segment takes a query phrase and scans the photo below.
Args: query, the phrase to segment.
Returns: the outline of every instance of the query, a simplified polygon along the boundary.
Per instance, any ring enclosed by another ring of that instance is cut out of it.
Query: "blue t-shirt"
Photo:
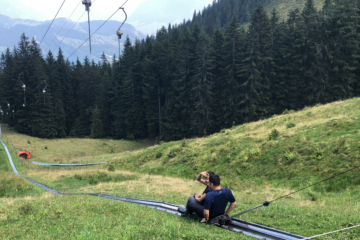
[[[229,189],[225,188],[223,188],[219,190],[214,190],[212,191],[207,194],[205,199],[204,210],[209,210],[210,212],[210,219],[211,219],[220,215],[224,215],[226,207],[228,203],[228,202],[232,203],[236,201],[232,193]]]
[[[206,194],[210,192],[211,191],[212,191],[210,187],[207,187],[202,194]]]

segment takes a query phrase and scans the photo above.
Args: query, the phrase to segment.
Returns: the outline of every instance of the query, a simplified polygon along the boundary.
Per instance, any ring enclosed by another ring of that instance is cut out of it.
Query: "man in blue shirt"
[[[236,201],[232,193],[229,189],[225,188],[221,188],[220,183],[220,177],[215,174],[209,177],[209,185],[212,191],[207,194],[205,200],[204,208],[202,213],[197,211],[198,216],[204,218],[200,221],[204,223],[209,221],[208,220],[224,214],[228,214],[234,209],[236,205]],[[229,201],[230,205],[226,211],[225,210]]]
[[[203,171],[205,172],[201,172],[196,179],[198,181],[203,184],[207,186],[202,195],[196,193],[192,196],[194,197],[189,197],[185,209],[184,207],[180,207],[179,210],[180,213],[186,214],[194,212],[196,212],[196,209],[201,209],[201,211],[202,211],[205,199],[207,193],[211,191],[210,187],[209,186],[209,176],[214,173],[210,171]],[[190,210],[191,212],[187,211]],[[204,179],[201,178],[204,177]]]

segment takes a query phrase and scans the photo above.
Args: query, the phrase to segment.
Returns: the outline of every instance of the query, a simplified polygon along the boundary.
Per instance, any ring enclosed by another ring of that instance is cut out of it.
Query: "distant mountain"
[[[191,19],[195,10],[198,11],[208,6],[208,4],[212,3],[212,0],[193,0],[189,1],[179,0],[147,0],[139,5],[135,10],[129,17],[129,22],[145,33],[149,34],[156,33],[156,30],[159,29],[163,26],[167,27],[169,23],[181,23],[185,19]]]
[[[65,38],[60,46],[66,57],[73,53],[79,45],[85,41],[88,37],[88,22],[80,22],[69,32],[75,23],[71,21],[67,22],[62,30],[60,30],[66,20],[65,18],[60,18],[55,20],[53,24],[41,45],[44,54],[46,54],[49,49],[56,53],[57,53],[58,49],[57,47],[63,38]],[[16,19],[12,19],[4,15],[0,15],[0,45],[0,52],[5,51],[7,47],[11,48],[18,44],[21,34],[24,33],[31,39],[33,36],[39,43],[48,28],[51,21],[39,21]],[[110,59],[115,53],[118,57],[118,40],[116,32],[121,24],[121,22],[110,20],[92,37],[92,51],[91,58],[95,59],[99,59],[103,51]],[[146,36],[131,25],[125,23],[121,30],[124,32],[122,42],[125,41],[126,36],[128,35],[132,41],[145,38]],[[82,60],[86,55],[90,57],[88,41],[69,59],[74,61],[78,57]],[[95,20],[91,22],[91,32],[94,32],[105,21]]]
[[[35,10],[35,9],[27,7],[20,1],[18,0],[0,0],[0,6],[1,4],[0,10],[0,14],[8,16],[12,16],[13,18],[30,19],[40,20],[44,19],[44,16],[40,13]]]

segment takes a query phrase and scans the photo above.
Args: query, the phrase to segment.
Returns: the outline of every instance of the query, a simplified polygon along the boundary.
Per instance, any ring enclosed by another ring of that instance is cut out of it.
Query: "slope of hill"
[[[69,21],[65,24],[66,19],[62,18],[58,18],[54,22],[43,42],[41,46],[44,54],[46,54],[49,49],[57,53],[59,44],[63,39],[63,42],[60,46],[64,53],[65,57],[71,55],[78,46],[88,38],[88,22],[80,22],[69,32],[70,29],[74,26],[75,22]],[[0,15],[0,34],[7,37],[0,38],[0,51],[5,51],[7,47],[12,48],[15,44],[19,42],[21,34],[25,33],[30,39],[34,36],[37,41],[40,41],[52,21],[38,21],[18,19],[12,19],[3,15]],[[116,33],[117,30],[121,24],[121,22],[110,20],[92,37],[92,51],[91,58],[99,59],[103,51],[110,59],[114,54],[118,55],[118,39]],[[124,36],[122,42],[124,41],[127,34],[132,41],[145,38],[145,35],[136,29],[132,25],[125,23],[122,29]],[[78,56],[81,60],[86,56],[90,56],[88,43],[85,43],[76,54],[74,54],[70,60],[75,60]],[[94,32],[104,21],[95,20],[91,22],[91,32]],[[64,29],[60,29],[64,25]]]
[[[306,0],[272,0],[267,4],[265,4],[265,8],[269,10],[267,11],[271,11],[274,8],[278,10],[280,14],[280,16],[286,19],[288,15],[289,12],[296,9],[296,8],[300,9],[304,9],[303,8]],[[314,0],[315,5],[318,10],[322,8],[324,0]]]
[[[109,165],[91,168],[71,169],[60,169],[32,166],[25,160],[15,158],[22,173],[50,186],[67,192],[103,192],[125,197],[142,198],[184,204],[188,196],[201,190],[201,186],[195,185],[194,176],[203,170],[212,170],[221,175],[222,185],[231,188],[239,204],[233,212],[240,212],[255,206],[266,200],[272,200],[311,183],[359,165],[360,151],[360,98],[307,108],[299,112],[287,111],[280,116],[227,129],[206,138],[193,139],[166,143],[125,155],[101,155],[83,159],[83,162],[100,158],[112,163],[116,172],[107,171]],[[242,235],[232,234],[223,230],[209,230],[212,226],[202,225],[186,219],[179,219],[135,206],[87,197],[59,197],[41,193],[27,184],[21,183],[22,179],[13,178],[8,182],[9,174],[0,175],[0,191],[17,198],[12,199],[0,198],[4,203],[0,208],[0,232],[6,236],[16,236],[30,238],[38,235],[41,228],[41,234],[62,237],[59,232],[64,231],[66,237],[72,234],[77,237],[94,236],[101,238],[115,237],[118,230],[127,240],[132,238],[135,230],[138,238],[161,237],[175,239],[198,239],[203,238],[250,239]],[[311,236],[359,224],[359,204],[360,184],[359,169],[352,172],[272,204],[268,207],[251,212],[240,217],[244,220],[295,233]],[[324,238],[328,240],[346,239],[351,240],[359,239],[360,229],[330,235]],[[113,181],[119,177],[130,176],[129,180]],[[100,224],[101,220],[112,225],[107,228]],[[14,136],[5,133],[5,137],[11,142]],[[16,195],[22,196],[30,190],[30,197],[22,198]],[[17,185],[18,191],[10,190],[13,184]],[[37,220],[36,225],[30,224],[34,216]],[[5,159],[0,147],[0,161]],[[132,173],[124,169],[136,171]],[[12,153],[13,148],[8,144]]]
[[[223,0],[221,1],[214,1],[210,6],[205,8],[200,12],[193,16],[192,20],[186,22],[186,25],[191,28],[192,25],[196,23],[200,26],[200,28],[206,32],[211,35],[213,30],[214,30],[215,26],[225,29],[230,22],[234,14],[236,14],[240,23],[246,26],[254,9],[259,5],[257,4],[262,4],[269,13],[274,8],[278,11],[281,18],[287,19],[289,12],[296,9],[302,10],[305,5],[306,0]],[[321,9],[323,5],[324,0],[313,0],[316,8]]]
[[[360,166],[360,97],[346,101],[322,105],[311,108],[307,107],[299,112],[287,111],[282,115],[273,117],[269,119],[238,126],[204,138],[165,143],[158,146],[149,148],[127,156],[121,156],[114,158],[112,162],[128,170],[190,178],[195,176],[201,170],[211,170],[225,177],[228,185],[234,189],[240,189],[253,181],[270,183],[285,182],[287,186],[300,187],[310,183],[317,179],[323,179],[356,166]],[[319,191],[338,192],[344,191],[348,188],[357,188],[360,184],[360,175],[355,171],[333,181],[328,182],[318,188]]]

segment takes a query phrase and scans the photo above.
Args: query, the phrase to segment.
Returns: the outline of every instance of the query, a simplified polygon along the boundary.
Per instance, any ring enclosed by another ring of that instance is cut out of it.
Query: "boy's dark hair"
[[[214,174],[210,175],[209,179],[209,183],[213,183],[215,187],[220,186],[220,176],[216,175],[217,174]]]

